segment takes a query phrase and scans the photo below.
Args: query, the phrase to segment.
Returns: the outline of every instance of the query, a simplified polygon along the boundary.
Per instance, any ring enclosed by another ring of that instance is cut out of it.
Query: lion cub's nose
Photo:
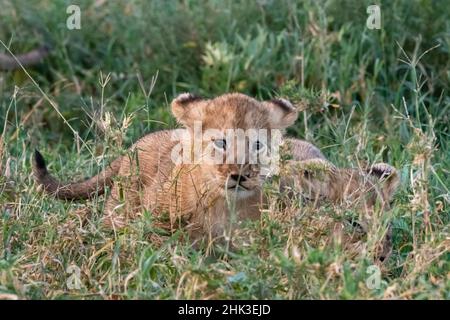
[[[242,182],[247,180],[247,178],[243,175],[236,174],[232,174],[231,173],[230,178],[235,181],[239,181]]]

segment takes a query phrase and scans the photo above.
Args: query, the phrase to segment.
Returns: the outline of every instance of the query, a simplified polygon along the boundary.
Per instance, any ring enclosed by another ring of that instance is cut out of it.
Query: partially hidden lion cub
[[[325,180],[314,180],[314,175],[305,175],[304,166],[316,163],[329,165],[332,172],[337,170],[325,158],[318,148],[307,142],[295,139],[274,139],[278,131],[283,130],[295,122],[298,114],[292,104],[282,98],[261,102],[242,94],[234,93],[206,99],[183,93],[171,102],[172,113],[184,129],[161,131],[149,134],[134,143],[128,154],[113,161],[104,171],[87,180],[73,183],[61,183],[49,174],[42,155],[36,150],[33,165],[35,180],[49,193],[60,199],[85,199],[103,193],[106,187],[111,186],[111,191],[105,206],[105,222],[116,227],[122,226],[146,209],[155,215],[169,214],[171,225],[186,224],[192,239],[208,236],[210,240],[222,237],[233,221],[258,218],[265,199],[262,190],[263,183],[269,174],[267,159],[276,160],[276,150],[282,144],[286,144],[292,157],[282,168],[280,174],[286,173],[283,184],[296,186],[314,196],[326,197],[332,201],[343,199],[345,181],[352,181],[351,186],[356,185],[368,174],[395,176],[395,169],[389,166],[377,166],[373,172],[354,173],[354,177],[344,172],[327,176]],[[374,194],[381,190],[384,201],[391,196],[394,184],[377,190]],[[261,130],[267,133],[264,140],[250,133]],[[192,161],[192,154],[200,149],[197,161]],[[366,192],[371,188],[363,187]]]

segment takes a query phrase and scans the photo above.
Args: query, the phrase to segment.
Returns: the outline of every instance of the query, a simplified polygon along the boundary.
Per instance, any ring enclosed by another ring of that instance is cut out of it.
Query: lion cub
[[[85,199],[104,192],[109,185],[112,189],[105,205],[105,222],[113,226],[121,227],[147,209],[154,215],[168,214],[171,227],[181,223],[186,225],[193,240],[208,235],[210,240],[223,237],[236,221],[259,218],[264,199],[262,187],[267,177],[277,172],[280,157],[278,150],[281,145],[287,144],[294,162],[315,161],[327,161],[319,149],[307,142],[295,139],[282,139],[282,131],[296,121],[298,113],[292,104],[282,98],[261,102],[242,94],[234,93],[206,99],[183,93],[171,102],[172,113],[183,128],[156,132],[144,136],[131,147],[128,154],[113,161],[104,171],[87,180],[73,183],[61,183],[49,174],[42,156],[37,150],[34,158],[33,169],[36,180],[47,192],[61,199]],[[286,181],[296,177],[306,183],[309,178],[304,176],[302,171],[292,166]],[[330,185],[324,186],[319,182],[312,182],[315,192],[322,194],[321,188],[334,188]],[[338,184],[339,178],[329,182]],[[333,200],[329,193],[323,193]]]

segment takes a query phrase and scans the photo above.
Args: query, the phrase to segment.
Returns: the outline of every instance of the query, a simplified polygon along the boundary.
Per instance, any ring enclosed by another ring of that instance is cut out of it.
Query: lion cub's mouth
[[[241,184],[236,184],[232,186],[230,186],[227,188],[228,190],[245,191],[249,191],[250,189],[246,187]]]

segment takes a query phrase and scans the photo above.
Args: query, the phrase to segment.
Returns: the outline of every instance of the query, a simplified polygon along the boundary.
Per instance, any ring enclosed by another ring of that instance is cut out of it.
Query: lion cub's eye
[[[256,141],[253,145],[253,150],[259,153],[260,152],[262,152],[266,147],[266,145],[258,140],[259,141]]]
[[[214,140],[214,144],[215,148],[222,150],[225,150],[226,148],[226,140],[222,139],[217,139],[219,140]]]

